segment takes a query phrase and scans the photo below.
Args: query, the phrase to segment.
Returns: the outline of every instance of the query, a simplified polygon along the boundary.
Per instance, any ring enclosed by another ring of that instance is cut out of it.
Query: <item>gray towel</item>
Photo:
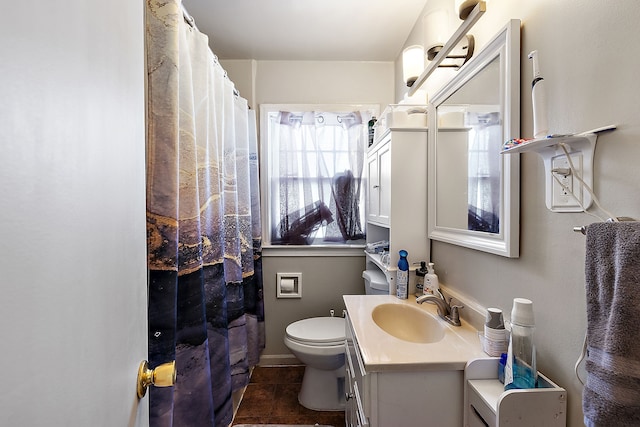
[[[585,424],[590,427],[640,426],[640,222],[620,222],[616,223],[595,223],[587,226],[585,271],[587,300],[587,334],[588,350],[586,362],[587,380],[583,393],[583,408]]]

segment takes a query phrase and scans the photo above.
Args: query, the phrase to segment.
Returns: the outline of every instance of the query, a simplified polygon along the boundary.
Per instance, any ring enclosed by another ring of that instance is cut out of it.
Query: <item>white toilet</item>
[[[345,349],[345,320],[341,317],[315,317],[297,321],[287,326],[284,341],[289,350],[306,366],[301,389],[298,398],[300,404],[309,409],[321,411],[342,411],[345,407],[344,377]],[[389,294],[389,287],[386,278],[380,269],[363,271],[366,294]]]
[[[299,403],[309,409],[320,411],[343,411],[345,406],[344,390],[345,336],[345,320],[341,317],[316,317],[301,320],[288,325],[286,329],[285,344],[298,359],[306,365],[301,390],[298,396]]]
[[[362,275],[364,279],[365,285],[365,294],[370,295],[389,295],[389,284],[385,275],[380,269],[374,267],[373,269],[364,270]]]

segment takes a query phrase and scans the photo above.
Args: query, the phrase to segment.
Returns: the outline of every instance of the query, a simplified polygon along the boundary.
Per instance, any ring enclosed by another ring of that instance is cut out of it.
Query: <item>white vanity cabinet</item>
[[[369,378],[366,373],[360,352],[351,323],[349,322],[347,314],[346,329],[345,334],[346,338],[345,345],[345,387],[346,393],[345,418],[347,427],[361,427],[370,426],[369,422],[370,406],[364,407],[364,401],[368,404],[370,400],[369,394]],[[364,391],[368,395],[363,395]]]
[[[345,351],[346,427],[353,427],[413,427],[417,426],[436,427],[459,427],[462,423],[463,387],[463,370],[418,369],[412,368],[385,369],[376,371],[371,369],[366,365],[351,322],[347,314]]]
[[[427,232],[427,128],[390,128],[379,137],[369,149],[367,157],[368,172],[367,199],[367,243],[385,240],[390,241],[390,257],[388,267],[381,264],[380,260],[367,254],[368,262],[367,268],[381,268],[391,282],[396,274],[388,274],[394,270],[399,258],[398,251],[404,248],[409,254],[409,260],[411,264],[429,260],[429,242]],[[391,283],[392,291],[396,287]]]

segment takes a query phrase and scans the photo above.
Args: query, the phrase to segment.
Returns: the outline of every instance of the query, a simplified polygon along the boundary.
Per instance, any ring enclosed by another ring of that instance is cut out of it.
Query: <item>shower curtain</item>
[[[207,37],[185,22],[179,0],[147,0],[148,135],[147,140],[147,228],[149,279],[148,300],[149,332],[149,359],[151,367],[176,359],[177,379],[174,388],[150,388],[150,426],[227,426],[232,420],[232,392],[248,383],[249,368],[258,362],[260,352],[264,347],[264,321],[260,254],[261,249],[255,116],[248,108],[247,101],[234,94],[234,88],[208,46]]]

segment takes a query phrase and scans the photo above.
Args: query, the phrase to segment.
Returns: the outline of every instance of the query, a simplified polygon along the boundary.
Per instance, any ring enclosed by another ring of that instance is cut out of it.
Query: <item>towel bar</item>
[[[579,232],[583,234],[584,235],[586,235],[586,226],[577,226],[572,228],[574,232]]]
[[[573,227],[573,231],[583,233],[581,234],[586,235],[586,226],[575,226],[577,227]],[[617,217],[617,220],[620,222],[636,221],[636,219],[629,217]],[[606,222],[614,222],[610,217]]]

